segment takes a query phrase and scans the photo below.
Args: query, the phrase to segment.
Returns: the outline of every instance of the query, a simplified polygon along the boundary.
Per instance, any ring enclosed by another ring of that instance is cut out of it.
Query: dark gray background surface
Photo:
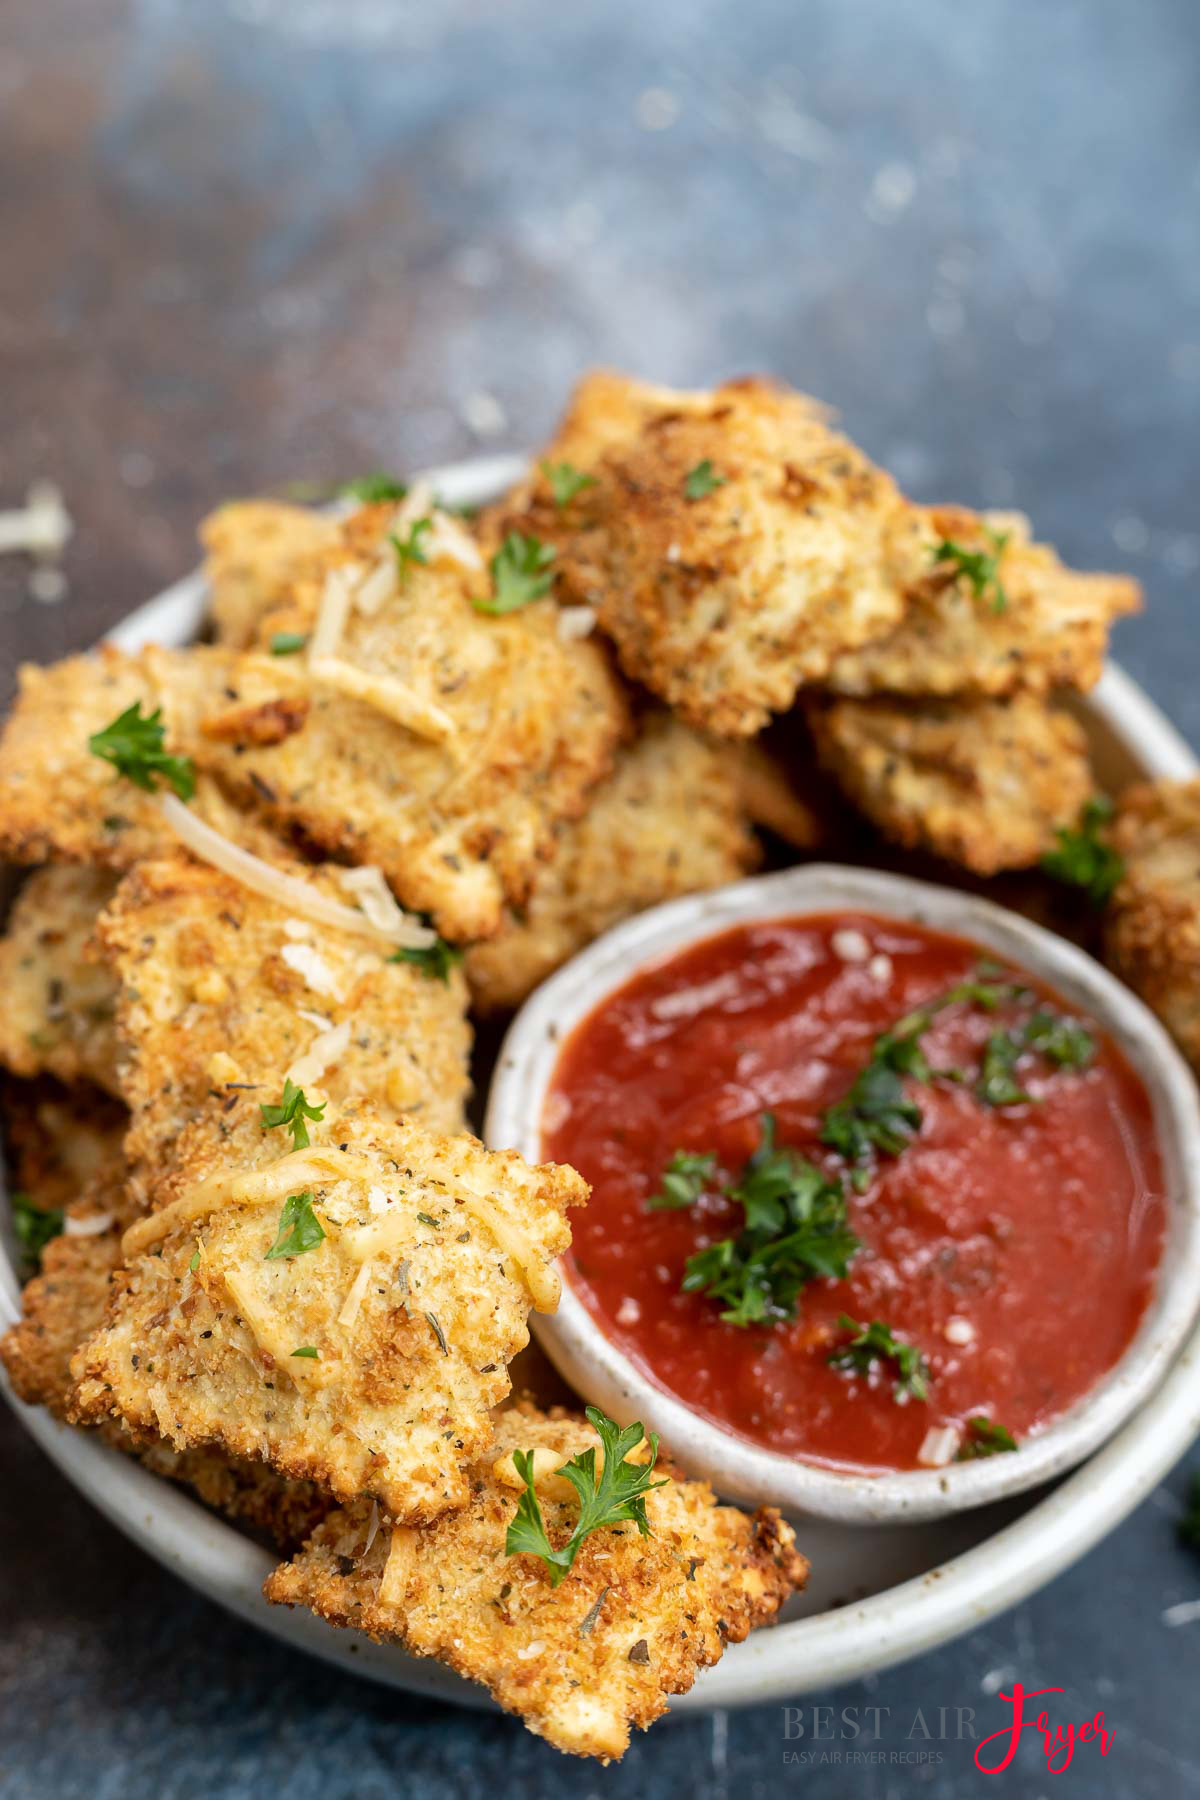
[[[0,684],[21,656],[46,659],[78,646],[193,562],[194,523],[222,495],[528,444],[545,431],[578,369],[605,360],[669,382],[770,368],[837,405],[849,429],[920,498],[1022,506],[1071,561],[1131,570],[1147,586],[1148,614],[1120,627],[1118,654],[1193,738],[1200,739],[1195,600],[1200,563],[1195,416],[1200,393],[1200,8],[1186,0],[657,0],[656,5],[535,0],[139,0],[6,0],[0,37],[0,506],[16,503],[36,476],[58,480],[77,523],[64,601],[33,601],[24,564],[0,559]],[[98,1519],[5,1417],[0,1422],[0,1796],[168,1796],[556,1795],[841,1796],[1176,1796],[1200,1791],[1196,1695],[1200,1625],[1165,1626],[1164,1609],[1200,1594],[1200,1558],[1175,1544],[1183,1470],[1085,1563],[986,1631],[832,1700],[892,1709],[877,1741],[832,1739],[825,1751],[940,1752],[940,1764],[790,1765],[777,1706],[657,1729],[615,1771],[572,1766],[506,1720],[463,1715],[359,1684],[260,1639],[173,1582]],[[1066,1688],[1055,1715],[1080,1720],[1103,1706],[1116,1735],[1105,1759],[1089,1746],[1057,1777],[1030,1740],[1005,1776],[978,1776],[967,1744],[908,1737],[916,1712],[973,1705],[982,1731],[1004,1722],[994,1691],[1012,1679]]]

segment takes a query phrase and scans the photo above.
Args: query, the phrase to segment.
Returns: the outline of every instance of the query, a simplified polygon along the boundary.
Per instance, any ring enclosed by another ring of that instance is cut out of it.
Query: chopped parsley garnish
[[[399,949],[386,960],[390,962],[412,964],[428,977],[448,984],[452,968],[461,961],[464,953],[461,947],[452,946],[439,936],[431,945],[417,948],[405,946]]]
[[[418,1221],[433,1229],[439,1229],[439,1222],[430,1215],[422,1211],[417,1213],[416,1217]]]
[[[934,564],[950,564],[955,570],[957,579],[965,579],[976,599],[984,599],[991,589],[991,610],[998,615],[1007,609],[1007,596],[999,578],[1000,560],[1011,536],[1010,532],[996,532],[984,524],[983,529],[992,550],[970,550],[950,539],[943,539],[930,552]]]
[[[303,1089],[296,1087],[289,1077],[285,1079],[281,1105],[260,1104],[261,1122],[264,1129],[272,1129],[284,1126],[289,1127],[295,1151],[306,1148],[311,1144],[305,1120],[320,1121],[326,1109],[326,1102],[314,1107],[307,1102]]]
[[[1087,1067],[1095,1055],[1095,1039],[1079,1021],[1041,1008],[1021,1026],[991,1034],[986,1043],[976,1094],[984,1104],[995,1107],[1026,1103],[1034,1098],[1017,1081],[1015,1071],[1020,1057],[1028,1051],[1038,1052],[1059,1068],[1080,1070]]]
[[[1062,1068],[1082,1068],[1087,1066],[1094,1057],[1096,1045],[1093,1037],[1078,1020],[1040,1010],[1027,1022],[1023,1038],[1028,1048],[1038,1051],[1050,1061]]]
[[[912,1399],[927,1402],[929,1389],[929,1368],[918,1347],[898,1339],[890,1327],[878,1320],[864,1325],[844,1314],[838,1319],[841,1328],[854,1334],[847,1343],[828,1357],[830,1367],[868,1376],[874,1364],[891,1363],[896,1375],[894,1395],[897,1401]]]
[[[659,1191],[646,1200],[647,1210],[678,1210],[692,1205],[700,1196],[715,1172],[716,1158],[710,1154],[692,1154],[677,1150],[662,1174]]]
[[[194,1252],[188,1264],[188,1268],[189,1272],[194,1273],[198,1271],[200,1265],[201,1255],[198,1247]]]
[[[319,1360],[319,1352],[315,1347],[309,1346],[302,1346],[290,1353],[292,1358],[297,1358]]]
[[[388,535],[395,552],[400,583],[404,584],[413,565],[429,566],[422,540],[433,530],[432,518],[422,516],[411,523],[406,537],[402,538],[394,533]]]
[[[278,632],[273,635],[270,642],[270,651],[273,656],[284,656],[298,653],[304,649],[308,640],[306,634],[294,632]]]
[[[477,610],[492,615],[502,615],[516,610],[547,594],[554,578],[552,567],[555,555],[554,547],[543,545],[537,538],[509,531],[500,548],[492,557],[489,564],[493,583],[493,592],[491,598],[478,598],[473,602]]]
[[[1181,1541],[1196,1549],[1200,1549],[1200,1473],[1194,1473],[1191,1478],[1185,1510],[1179,1522],[1178,1533]]]
[[[716,472],[710,459],[705,458],[687,473],[684,484],[684,491],[686,499],[693,502],[708,496],[726,483],[727,478]]]
[[[1124,873],[1124,860],[1102,834],[1111,819],[1114,808],[1105,795],[1095,795],[1084,805],[1077,828],[1059,828],[1055,834],[1057,846],[1043,857],[1041,866],[1044,871],[1063,883],[1083,889],[1094,907],[1104,908]]]
[[[822,1276],[842,1278],[861,1243],[848,1226],[844,1189],[793,1150],[775,1147],[775,1118],[769,1113],[762,1116],[760,1145],[748,1162],[738,1183],[726,1190],[726,1197],[742,1205],[745,1223],[740,1233],[694,1253],[686,1261],[682,1291],[703,1293],[722,1305],[721,1319],[736,1326],[767,1325],[796,1318],[799,1292],[809,1281]]]
[[[982,1103],[993,1108],[1021,1104],[1031,1101],[1033,1097],[1017,1081],[1015,1072],[1017,1063],[1025,1047],[1022,1036],[1012,1032],[1000,1031],[991,1034],[986,1041],[980,1074],[976,1087],[976,1094]]]
[[[195,793],[195,771],[191,759],[167,754],[164,749],[165,729],[161,722],[161,707],[144,717],[139,699],[101,731],[91,735],[87,743],[92,754],[111,763],[119,774],[144,791],[153,792],[160,777],[182,801],[189,801]]]
[[[408,491],[406,485],[395,477],[385,473],[371,473],[346,483],[340,490],[343,495],[356,499],[365,504],[387,501],[399,501],[405,498]]]
[[[576,1455],[556,1472],[573,1486],[580,1502],[578,1520],[569,1538],[559,1549],[551,1546],[534,1485],[534,1451],[517,1449],[513,1453],[514,1466],[525,1487],[506,1533],[505,1551],[507,1555],[528,1554],[541,1558],[548,1569],[551,1587],[557,1588],[571,1568],[584,1541],[597,1530],[633,1522],[643,1537],[651,1535],[645,1511],[645,1494],[667,1483],[651,1479],[658,1452],[658,1437],[652,1433],[648,1440],[650,1455],[647,1463],[631,1464],[624,1459],[644,1440],[643,1426],[637,1422],[621,1430],[597,1408],[588,1405],[585,1414],[600,1437],[603,1451],[603,1468],[597,1473],[594,1446]]]
[[[25,1193],[13,1192],[10,1202],[14,1232],[26,1262],[35,1268],[40,1267],[42,1254],[47,1244],[63,1232],[65,1216],[61,1210],[44,1210],[34,1207]]]
[[[927,1083],[932,1073],[919,1043],[920,1035],[929,1023],[929,1013],[916,1014],[876,1040],[869,1063],[856,1077],[845,1097],[824,1112],[819,1139],[861,1170],[865,1170],[877,1150],[892,1156],[899,1155],[920,1127],[922,1112],[904,1089],[905,1075]]]
[[[1017,1441],[1006,1427],[992,1421],[982,1414],[968,1418],[966,1428],[967,1434],[955,1457],[955,1461],[973,1460],[1016,1451],[1018,1447]]]
[[[538,465],[550,486],[555,506],[560,509],[567,507],[579,494],[588,488],[596,485],[595,476],[579,471],[568,461],[555,463],[543,461]]]
[[[287,1197],[280,1214],[276,1240],[266,1254],[264,1260],[295,1257],[316,1248],[325,1239],[325,1232],[313,1209],[313,1195],[310,1190]]]

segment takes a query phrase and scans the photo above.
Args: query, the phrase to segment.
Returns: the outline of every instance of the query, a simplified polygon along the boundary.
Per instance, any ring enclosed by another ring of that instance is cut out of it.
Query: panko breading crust
[[[550,502],[548,485],[527,491],[534,501],[527,528],[556,544],[564,596],[590,600],[627,673],[669,703],[688,723],[724,736],[751,735],[792,702],[800,685],[822,679],[836,656],[881,635],[899,620],[904,600],[884,567],[886,539],[906,530],[906,507],[892,480],[828,426],[820,408],[804,397],[762,380],[733,381],[709,394],[675,394],[630,383],[627,401],[620,401],[614,376],[600,376],[580,385],[561,438],[546,451],[546,460],[578,458],[596,482],[561,512]],[[688,478],[707,463],[721,485],[689,498]],[[522,516],[518,510],[501,521],[511,529]],[[631,427],[627,436],[615,435],[622,420]]]
[[[42,1272],[25,1285],[21,1319],[0,1341],[0,1355],[17,1396],[27,1404],[45,1406],[55,1417],[66,1419],[73,1387],[69,1365],[76,1350],[102,1323],[113,1276],[121,1262],[121,1232],[134,1215],[124,1190],[119,1159],[111,1171],[68,1208],[67,1218],[77,1227],[111,1218],[109,1228],[86,1235],[60,1235],[43,1252]],[[138,1457],[152,1472],[192,1488],[212,1510],[266,1534],[281,1550],[298,1547],[327,1513],[331,1504],[311,1483],[288,1481],[263,1465],[229,1459],[207,1447],[178,1452],[164,1442],[136,1435],[111,1418],[99,1427],[108,1444]]]
[[[1033,865],[1053,844],[1055,827],[1074,819],[1093,789],[1085,732],[1074,718],[1048,708],[1035,696],[1020,695],[1009,701],[914,703],[888,700],[840,701],[811,708],[810,721],[822,761],[857,806],[889,838],[908,849],[924,849],[982,875]]]
[[[119,1093],[116,1076],[117,1046],[114,1022],[116,995],[113,979],[103,963],[87,954],[97,915],[111,897],[116,880],[109,871],[77,865],[48,865],[30,875],[12,908],[0,946],[0,1060],[17,1076],[53,1075],[65,1083],[89,1080],[111,1093]]]
[[[20,1192],[39,1210],[63,1210],[98,1175],[123,1163],[123,1141],[128,1122],[127,1109],[119,1102],[87,1084],[68,1089],[51,1080],[19,1081],[8,1079],[0,1090],[9,1192]]]
[[[615,773],[598,789],[586,816],[564,831],[556,856],[539,878],[522,919],[510,922],[497,937],[469,951],[466,966],[474,1004],[484,1010],[517,1006],[538,983],[574,953],[622,918],[679,895],[720,886],[747,872],[758,860],[759,848],[742,811],[740,786],[724,752],[665,714],[648,717],[636,743],[620,755]]]
[[[424,1530],[382,1528],[371,1537],[370,1507],[362,1503],[330,1516],[298,1558],[270,1575],[263,1591],[271,1602],[305,1605],[335,1625],[357,1628],[418,1655],[432,1656],[488,1688],[497,1701],[561,1751],[611,1760],[624,1754],[632,1725],[645,1728],[666,1710],[667,1696],[690,1689],[698,1670],[719,1660],[725,1644],[772,1620],[791,1591],[803,1585],[808,1571],[788,1525],[770,1508],[752,1517],[716,1502],[706,1483],[674,1479],[645,1498],[650,1538],[641,1538],[633,1524],[599,1530],[585,1541],[570,1572],[555,1590],[540,1558],[506,1555],[505,1536],[519,1497],[510,1472],[512,1450],[546,1447],[563,1461],[599,1442],[591,1426],[578,1416],[515,1405],[497,1416],[494,1448],[472,1466],[465,1505]],[[578,1503],[560,1476],[537,1485],[550,1541],[562,1543],[574,1527]]]
[[[459,969],[442,982],[409,963],[390,961],[386,945],[298,918],[218,871],[180,859],[141,864],[125,878],[95,930],[121,988],[117,1009],[122,1090],[133,1115],[126,1149],[132,1161],[152,1165],[163,1158],[207,1095],[253,1091],[252,1100],[277,1104],[289,1072],[304,1087],[304,1064],[331,1028],[349,1025],[349,1039],[307,1085],[339,1104],[352,1096],[372,1102],[383,1114],[409,1114],[434,1129],[452,1132],[464,1128],[471,1033],[466,1017],[466,985]],[[296,868],[312,885],[346,901],[329,871]]]
[[[888,635],[835,659],[821,685],[843,695],[886,693],[920,696],[1004,696],[1023,690],[1044,694],[1054,687],[1091,688],[1100,676],[1113,622],[1141,609],[1140,585],[1126,576],[1078,572],[1064,566],[1050,547],[1030,541],[1028,521],[1015,514],[976,514],[960,508],[910,508],[915,529],[893,545],[894,575],[904,594],[904,617]],[[988,530],[1009,535],[996,567],[1006,603],[997,609],[993,589],[977,596],[951,562],[933,560],[938,544],[947,539],[969,552],[992,553],[996,543]]]
[[[1122,794],[1111,830],[1111,841],[1126,863],[1123,878],[1114,892],[1105,917],[1106,954],[1114,967],[1166,1025],[1193,1066],[1200,1071],[1200,780],[1139,784]]]
[[[288,587],[306,563],[324,551],[338,536],[337,520],[307,509],[273,500],[253,499],[227,502],[201,522],[200,536],[206,552],[204,569],[210,585],[209,610],[214,623],[217,641],[234,648],[244,648],[253,643],[261,617],[286,597]]]
[[[132,1229],[166,1235],[125,1240],[127,1263],[103,1329],[74,1359],[79,1418],[121,1417],[136,1430],[153,1430],[181,1449],[208,1442],[268,1462],[286,1476],[317,1481],[342,1500],[372,1493],[390,1517],[425,1521],[467,1499],[466,1465],[491,1441],[489,1410],[509,1392],[508,1363],[527,1341],[531,1294],[546,1306],[558,1297],[553,1261],[569,1242],[565,1209],[586,1199],[587,1185],[568,1167],[529,1168],[514,1152],[488,1153],[473,1138],[438,1137],[406,1122],[388,1123],[362,1110],[312,1126],[311,1148],[280,1156],[279,1133],[236,1134],[223,1176],[202,1164],[204,1185]],[[271,1256],[288,1197],[306,1193],[325,1236],[301,1254]],[[298,1347],[317,1350],[314,1358],[295,1358]]]

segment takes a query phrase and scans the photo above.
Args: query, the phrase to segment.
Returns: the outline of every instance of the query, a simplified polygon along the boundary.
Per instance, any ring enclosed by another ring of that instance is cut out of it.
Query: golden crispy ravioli
[[[240,650],[253,642],[262,617],[286,597],[289,586],[306,564],[335,541],[339,527],[334,519],[307,509],[273,500],[255,499],[226,502],[201,523],[200,536],[206,552],[204,570],[210,585],[209,610],[214,623],[217,641]]]
[[[470,1045],[465,982],[459,969],[442,982],[411,963],[390,961],[388,947],[368,937],[353,937],[297,916],[210,867],[179,859],[141,864],[125,878],[96,928],[120,990],[116,1019],[122,1044],[121,1085],[133,1117],[126,1146],[131,1160],[152,1165],[162,1160],[207,1095],[247,1092],[255,1103],[278,1103],[286,1077],[338,1104],[352,1096],[370,1101],[384,1114],[406,1113],[434,1129],[452,1132],[464,1128]],[[313,869],[291,871],[346,902],[332,871]]]
[[[625,672],[660,696],[692,724],[726,736],[751,735],[792,702],[800,685],[822,679],[836,656],[888,631],[900,618],[904,600],[884,566],[888,536],[906,531],[907,509],[891,479],[830,428],[818,406],[802,396],[763,381],[733,382],[708,394],[670,393],[633,384],[623,405],[610,375],[582,384],[562,433],[545,460],[576,459],[596,481],[566,508],[556,508],[544,476],[493,521],[492,530],[524,527],[557,545],[562,594],[594,602],[603,628],[614,640]]]
[[[514,1006],[563,961],[625,916],[679,895],[719,886],[736,879],[757,863],[758,846],[746,823],[736,774],[727,766],[726,754],[665,714],[648,717],[637,742],[619,756],[615,773],[597,791],[587,815],[564,831],[556,856],[539,877],[522,919],[511,921],[497,937],[469,951],[466,966],[474,1003],[486,1010]]]
[[[1055,687],[1091,688],[1100,676],[1113,622],[1141,608],[1140,586],[1127,576],[1077,572],[1063,566],[1050,547],[1030,541],[1028,522],[1019,515],[980,515],[958,508],[910,508],[916,530],[898,538],[892,550],[896,576],[905,596],[904,617],[889,634],[836,659],[821,684],[844,695],[887,693],[920,696],[1003,696],[1023,689],[1043,694]],[[947,539],[971,554],[996,555],[996,532],[1008,534],[995,566],[1006,603],[1000,608],[993,579],[978,595],[951,560],[935,561],[937,547]]]
[[[108,648],[95,655],[73,657],[44,669],[27,664],[20,669],[18,699],[0,737],[0,856],[19,863],[80,862],[121,870],[144,858],[169,854],[178,845],[153,796],[119,776],[110,764],[89,752],[87,740],[137,701],[144,716],[162,707],[170,753],[185,752],[172,730],[174,711],[169,690],[178,667],[192,655],[202,658],[213,706],[221,705],[227,651],[147,652],[134,659]],[[278,842],[260,822],[235,810],[210,778],[200,777],[191,807],[200,818],[258,855],[271,857]]]
[[[113,894],[116,878],[108,870],[66,864],[46,866],[30,875],[12,908],[0,944],[0,1061],[20,1077],[50,1074],[67,1083],[87,1080],[115,1094],[117,1050],[114,1020],[116,992],[110,972],[87,952],[97,915]]]
[[[1023,694],[1010,701],[914,702],[884,700],[842,701],[812,708],[811,721],[821,759],[856,805],[890,839],[908,849],[924,849],[982,875],[1033,865],[1053,844],[1054,828],[1075,818],[1093,788],[1085,735],[1077,721]]]
[[[830,801],[834,789],[817,769],[810,744],[801,749],[790,741],[790,732],[777,739],[790,720],[779,720],[777,728],[760,739],[723,746],[722,757],[737,783],[742,807],[753,824],[771,831],[794,849],[809,852],[827,845],[831,838]]]
[[[18,1081],[9,1079],[0,1091],[4,1132],[6,1169],[9,1191],[20,1192],[40,1210],[63,1210],[96,1176],[123,1162],[123,1141],[128,1122],[128,1111],[121,1103],[85,1083],[68,1089],[51,1080]]]
[[[304,1605],[331,1622],[440,1660],[488,1689],[498,1702],[561,1751],[609,1760],[624,1754],[632,1726],[646,1727],[666,1710],[667,1696],[690,1689],[698,1670],[718,1661],[726,1645],[773,1619],[790,1592],[803,1585],[808,1570],[787,1524],[767,1507],[752,1517],[716,1502],[708,1484],[672,1478],[645,1498],[650,1537],[643,1538],[632,1524],[600,1530],[586,1539],[569,1574],[553,1590],[545,1563],[530,1555],[507,1556],[504,1542],[520,1492],[510,1465],[513,1449],[541,1449],[562,1462],[599,1442],[591,1426],[578,1416],[515,1405],[497,1416],[495,1445],[472,1466],[466,1504],[425,1529],[372,1529],[371,1508],[363,1503],[330,1516],[297,1559],[273,1572],[263,1591],[275,1603]],[[540,1507],[552,1543],[564,1542],[574,1527],[578,1504],[565,1480],[552,1474],[538,1483]]]
[[[280,1155],[279,1133],[235,1132],[224,1172],[202,1158],[202,1180],[125,1236],[128,1262],[103,1329],[75,1358],[78,1416],[91,1421],[112,1413],[137,1430],[153,1430],[181,1449],[208,1442],[268,1462],[287,1477],[316,1480],[341,1500],[372,1493],[391,1517],[427,1520],[467,1499],[466,1465],[490,1442],[489,1410],[509,1391],[508,1363],[527,1341],[530,1304],[550,1307],[558,1301],[554,1260],[570,1241],[564,1211],[586,1198],[586,1184],[568,1167],[529,1168],[514,1152],[490,1153],[469,1137],[448,1138],[353,1110],[314,1126],[311,1147]]]
[[[1120,974],[1162,1020],[1194,1067],[1200,1070],[1200,781],[1141,783],[1123,793],[1111,830],[1111,841],[1125,861],[1124,876],[1113,895],[1105,919],[1107,957]]]

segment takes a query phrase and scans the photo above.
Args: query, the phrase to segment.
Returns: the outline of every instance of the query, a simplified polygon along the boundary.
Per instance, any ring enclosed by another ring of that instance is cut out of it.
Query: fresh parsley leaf
[[[284,656],[298,653],[304,649],[308,640],[306,634],[294,632],[278,632],[271,637],[270,651],[273,656]]]
[[[678,1150],[667,1165],[661,1178],[660,1190],[646,1200],[646,1210],[679,1210],[690,1206],[698,1200],[715,1172],[716,1158],[710,1154],[692,1154]]]
[[[263,1260],[289,1258],[303,1254],[317,1247],[325,1239],[325,1232],[313,1209],[313,1196],[310,1190],[286,1197],[279,1219],[276,1239]]]
[[[188,1263],[189,1272],[195,1273],[199,1269],[201,1257],[199,1248],[197,1247]]]
[[[1041,865],[1044,871],[1061,882],[1084,890],[1093,906],[1099,909],[1105,906],[1124,874],[1124,860],[1102,834],[1113,813],[1112,803],[1104,795],[1096,795],[1086,802],[1076,828],[1061,828],[1056,831],[1056,848],[1043,857]]]
[[[113,765],[119,775],[128,779],[145,792],[153,792],[160,777],[169,785],[180,800],[189,801],[195,793],[195,770],[190,758],[167,755],[164,749],[165,729],[161,722],[161,707],[144,716],[138,699],[101,731],[91,735],[88,742],[90,752]]]
[[[1018,1447],[1017,1441],[1006,1427],[992,1421],[982,1414],[967,1419],[967,1434],[955,1457],[955,1461],[973,1460],[1016,1451]]]
[[[592,1446],[574,1457],[556,1472],[571,1484],[579,1498],[579,1512],[576,1524],[565,1544],[558,1548],[551,1546],[534,1485],[534,1451],[518,1449],[513,1452],[514,1465],[525,1487],[507,1531],[505,1547],[507,1555],[528,1554],[540,1558],[548,1569],[551,1587],[556,1588],[569,1572],[585,1540],[596,1531],[625,1523],[634,1523],[643,1538],[651,1534],[645,1511],[645,1494],[667,1483],[651,1479],[658,1452],[658,1437],[652,1433],[649,1438],[649,1462],[633,1465],[624,1459],[644,1440],[643,1426],[638,1422],[621,1430],[596,1407],[586,1407],[587,1418],[601,1438],[604,1465],[597,1475],[595,1450]]]
[[[890,1327],[878,1320],[864,1326],[843,1313],[838,1320],[841,1328],[854,1334],[848,1343],[830,1355],[829,1366],[867,1376],[875,1363],[891,1363],[896,1373],[894,1396],[898,1402],[910,1398],[923,1402],[928,1400],[930,1370],[918,1347],[898,1339]]]
[[[538,465],[550,486],[555,506],[560,510],[566,507],[582,492],[596,484],[595,476],[580,471],[567,461],[553,463],[544,460]]]
[[[824,1112],[819,1138],[847,1160],[865,1169],[877,1150],[892,1156],[899,1155],[921,1126],[921,1110],[905,1091],[904,1076],[927,1082],[933,1075],[919,1045],[920,1032],[928,1026],[928,1013],[913,1014],[896,1030],[877,1039],[870,1062],[856,1077],[847,1095]]]
[[[418,1221],[433,1229],[440,1229],[438,1220],[421,1210],[416,1216]]]
[[[1096,1047],[1094,1038],[1078,1020],[1046,1011],[1039,1011],[1031,1017],[1024,1029],[1024,1040],[1027,1047],[1039,1052],[1056,1065],[1065,1068],[1084,1068],[1093,1060]]]
[[[315,1347],[309,1346],[302,1346],[290,1353],[292,1358],[299,1358],[317,1360],[319,1359],[319,1352]]]
[[[412,521],[405,539],[394,533],[388,535],[396,555],[399,579],[402,586],[406,580],[413,565],[429,566],[422,540],[434,529],[432,519],[426,516]]]
[[[326,1103],[314,1107],[308,1103],[302,1089],[295,1086],[289,1077],[285,1079],[281,1105],[260,1105],[261,1122],[264,1130],[286,1126],[290,1129],[295,1150],[306,1148],[311,1144],[305,1120],[320,1121],[324,1115]]]
[[[776,1148],[774,1115],[765,1114],[761,1121],[761,1143],[726,1196],[743,1206],[745,1228],[738,1234],[692,1254],[686,1261],[682,1291],[703,1293],[722,1305],[722,1320],[740,1326],[769,1325],[796,1318],[799,1293],[808,1282],[819,1277],[843,1277],[861,1244],[848,1226],[843,1188],[793,1150]]]
[[[461,947],[452,946],[439,936],[433,944],[422,948],[402,947],[387,959],[390,963],[410,963],[428,977],[448,984],[452,968],[461,961],[464,953]]]
[[[991,546],[991,551],[970,550],[950,539],[942,539],[931,552],[931,560],[936,564],[948,564],[954,567],[957,579],[965,579],[976,599],[985,599],[990,588],[992,596],[991,607],[994,613],[1003,613],[1007,607],[1007,596],[999,578],[1000,560],[1011,536],[1010,532],[996,532],[984,524],[983,530]]]
[[[726,483],[727,477],[716,472],[710,459],[705,458],[687,473],[684,484],[684,492],[687,500],[693,502],[706,497]]]
[[[1030,1102],[1033,1097],[1019,1085],[1015,1073],[1016,1065],[1025,1048],[1024,1034],[1006,1031],[991,1033],[985,1045],[980,1076],[976,1086],[976,1095],[984,1105],[996,1108]]]
[[[554,547],[543,545],[537,538],[509,531],[500,548],[489,561],[494,591],[490,598],[477,598],[474,602],[476,609],[490,615],[502,615],[516,610],[546,594],[555,578],[551,566],[555,556]]]
[[[1178,1531],[1181,1541],[1200,1550],[1200,1473],[1194,1473],[1191,1478],[1187,1504],[1179,1523]]]
[[[26,1262],[34,1268],[40,1267],[42,1254],[47,1244],[63,1232],[65,1214],[60,1210],[44,1210],[34,1207],[25,1193],[15,1192],[11,1195],[10,1203],[14,1232]]]
[[[405,498],[408,491],[406,485],[394,477],[385,473],[371,473],[346,483],[340,490],[343,495],[357,499],[365,505],[385,501],[399,501]]]

